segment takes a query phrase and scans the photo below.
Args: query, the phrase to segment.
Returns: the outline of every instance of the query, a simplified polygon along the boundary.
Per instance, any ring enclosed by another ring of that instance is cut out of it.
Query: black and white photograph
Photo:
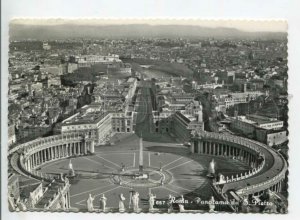
[[[20,19],[12,19],[9,24],[8,82],[8,147],[7,158],[8,168],[7,193],[8,209],[12,212],[41,211],[58,212],[135,213],[288,213],[288,106],[289,102],[288,85],[288,62],[287,31],[288,25],[286,21],[200,20],[144,20],[66,19]]]

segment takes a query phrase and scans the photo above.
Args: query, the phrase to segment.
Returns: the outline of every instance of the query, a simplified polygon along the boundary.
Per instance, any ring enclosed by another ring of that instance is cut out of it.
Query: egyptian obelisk
[[[143,170],[143,143],[142,134],[139,140],[139,172],[141,172],[142,174]]]

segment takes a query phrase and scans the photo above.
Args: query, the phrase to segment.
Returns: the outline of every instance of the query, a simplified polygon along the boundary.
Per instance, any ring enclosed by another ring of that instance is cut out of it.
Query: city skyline
[[[137,20],[134,22],[130,20],[125,20],[121,21],[115,20],[84,20],[47,19],[43,20],[15,19],[10,22],[10,40],[32,39],[43,40],[56,40],[74,38],[72,39],[87,38],[110,38],[114,39],[131,38],[137,39],[140,38],[189,38],[193,39],[202,38],[209,38],[256,39],[281,39],[287,37],[287,23],[284,21],[238,21],[226,20],[222,21],[188,20],[184,21],[160,20]]]
[[[12,20],[11,19],[10,24],[29,25],[43,25],[47,26],[73,24],[71,25],[106,26],[115,25],[136,25],[134,24],[157,26],[171,25],[186,26],[193,26],[215,28],[234,28],[242,31],[251,32],[287,32],[287,22],[284,20],[251,20],[243,19],[239,20],[227,19],[219,20],[221,19],[212,20],[214,19],[171,19],[159,19],[161,18],[153,19],[113,19],[95,19],[91,18],[83,19],[58,18],[42,19],[32,19],[28,18],[24,19],[20,18],[16,18]]]

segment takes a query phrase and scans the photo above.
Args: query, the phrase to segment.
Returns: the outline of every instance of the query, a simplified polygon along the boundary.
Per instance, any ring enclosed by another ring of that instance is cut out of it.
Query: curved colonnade
[[[259,142],[244,138],[231,135],[227,135],[210,132],[206,132],[202,133],[197,133],[192,137],[191,144],[191,152],[199,154],[226,157],[237,159],[247,164],[252,168],[249,171],[232,176],[226,176],[223,181],[214,182],[214,185],[218,192],[223,195],[228,192],[233,191],[241,197],[249,195],[260,195],[266,190],[270,189],[276,192],[280,192],[283,179],[284,181],[287,168],[287,164],[284,158],[278,152]]]
[[[94,153],[94,140],[88,137],[76,134],[66,134],[62,135],[57,135],[44,138],[40,138],[17,146],[9,150],[8,155],[12,157],[10,161],[13,168],[18,172],[26,176],[30,176],[39,179],[47,180],[51,181],[55,179],[64,181],[63,180],[60,174],[49,174],[43,173],[37,170],[38,168],[46,163],[65,158],[76,156],[86,155],[90,153]]]

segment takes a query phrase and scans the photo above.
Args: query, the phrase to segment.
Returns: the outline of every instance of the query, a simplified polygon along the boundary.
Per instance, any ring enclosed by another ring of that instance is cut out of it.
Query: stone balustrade
[[[256,168],[254,168],[250,170],[243,173],[237,174],[235,175],[237,176],[233,176],[233,174],[231,177],[227,176],[225,176],[225,183],[223,180],[223,182],[221,181],[213,183],[216,185],[227,183],[229,183],[231,182],[243,180],[252,176],[255,175],[261,171],[264,166],[265,162],[265,160],[263,160],[263,162]]]
[[[45,208],[45,209],[52,210],[57,210],[57,204],[62,202],[62,197],[65,197],[65,207],[61,207],[61,209],[65,210],[70,208],[70,197],[69,192],[70,184],[67,178],[63,186],[60,191],[59,191],[52,196],[54,197],[50,200]]]
[[[277,175],[270,179],[257,184],[254,184],[250,186],[248,186],[235,192],[239,195],[249,194],[252,193],[258,189],[267,189],[271,188],[275,186],[274,192],[275,191],[279,191],[281,187],[281,182],[285,177],[285,175],[287,171],[287,164],[283,157],[280,155],[282,157],[282,161],[283,159],[285,166],[284,164],[283,168]]]

